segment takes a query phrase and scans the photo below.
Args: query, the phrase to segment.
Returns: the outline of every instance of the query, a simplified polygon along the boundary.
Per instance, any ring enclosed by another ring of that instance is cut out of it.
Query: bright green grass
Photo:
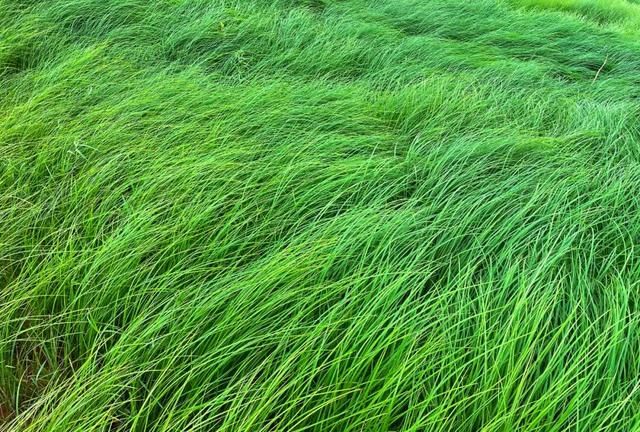
[[[368,432],[373,431],[640,431],[640,5],[632,1],[561,0],[0,0],[0,429],[10,431],[286,431]]]

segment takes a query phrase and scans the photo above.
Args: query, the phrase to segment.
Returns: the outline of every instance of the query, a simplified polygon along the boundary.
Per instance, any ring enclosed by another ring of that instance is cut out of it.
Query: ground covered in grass
[[[640,4],[614,0],[0,0],[0,429],[10,431],[339,431],[640,431]]]

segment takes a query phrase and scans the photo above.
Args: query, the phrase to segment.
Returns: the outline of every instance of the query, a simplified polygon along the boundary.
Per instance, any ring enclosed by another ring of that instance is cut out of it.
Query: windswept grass
[[[631,1],[417,0],[158,0],[0,0],[0,429],[11,431],[339,431],[640,431],[640,41],[636,32],[640,6]]]
[[[608,23],[621,24],[624,29],[630,31],[637,33],[640,29],[640,3],[636,0],[512,0],[516,4],[532,7],[574,13],[587,19],[603,23]]]

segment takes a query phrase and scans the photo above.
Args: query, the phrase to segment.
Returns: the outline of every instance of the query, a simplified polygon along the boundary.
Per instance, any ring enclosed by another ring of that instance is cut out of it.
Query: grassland
[[[359,431],[506,431],[640,431],[640,3],[614,0],[0,0],[0,430],[77,432],[138,431]]]

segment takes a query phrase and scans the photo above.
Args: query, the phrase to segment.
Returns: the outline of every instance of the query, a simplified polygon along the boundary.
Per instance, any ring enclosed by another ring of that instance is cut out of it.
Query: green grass
[[[0,0],[0,431],[249,431],[459,431],[640,431],[640,3],[631,1],[561,0]]]

